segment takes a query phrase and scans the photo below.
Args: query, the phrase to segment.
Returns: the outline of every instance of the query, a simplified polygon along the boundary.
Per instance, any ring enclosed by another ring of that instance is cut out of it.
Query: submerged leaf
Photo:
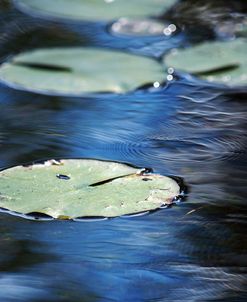
[[[169,67],[196,75],[197,75],[209,81],[225,83],[231,85],[247,85],[247,39],[239,39],[233,41],[225,42],[208,42],[189,48],[176,50],[164,57],[165,66]]]
[[[68,219],[80,217],[113,217],[128,214],[138,213],[156,209],[165,204],[170,204],[175,197],[180,194],[180,189],[176,181],[167,177],[143,171],[138,171],[137,169],[124,164],[93,160],[62,160],[59,165],[52,161],[47,161],[42,164],[36,164],[29,166],[18,166],[4,170],[0,174],[0,207],[13,211],[25,214],[34,213],[42,213],[60,219]]]
[[[146,84],[151,84],[164,81],[164,71],[162,65],[158,62],[150,58],[129,54],[122,52],[91,48],[69,47],[67,48],[62,48],[40,49],[20,54],[0,66],[0,80],[13,88],[47,94],[56,95],[81,96],[87,93],[94,93],[107,92],[124,93],[135,89]]]
[[[177,0],[132,0],[130,1],[122,0],[58,0],[54,1],[48,0],[14,0],[18,8],[23,11],[30,14],[36,14],[47,17],[79,20],[98,21],[106,21],[120,18],[121,17],[137,17],[154,16],[159,15],[176,3]]]
[[[167,24],[163,22],[153,19],[149,19],[147,18],[143,19],[137,18],[139,19],[127,18],[120,18],[120,19],[113,23],[111,27],[111,31],[113,34],[129,36],[136,36],[141,37],[146,36],[150,37],[151,36],[155,36],[162,35],[169,36],[176,31],[176,26],[173,24]]]

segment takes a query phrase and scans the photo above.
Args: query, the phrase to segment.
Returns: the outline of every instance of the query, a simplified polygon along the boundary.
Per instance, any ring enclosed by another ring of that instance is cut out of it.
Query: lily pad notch
[[[65,160],[48,160],[43,163],[34,164],[26,166],[17,166],[0,171],[0,207],[6,211],[10,211],[15,214],[19,213],[25,217],[32,217],[36,215],[58,219],[75,220],[83,218],[89,219],[99,217],[106,218],[143,213],[156,210],[163,207],[168,206],[175,202],[181,192],[179,184],[172,178],[157,174],[152,173],[150,169],[138,169],[129,165],[120,163],[95,160],[81,159],[69,159]]]

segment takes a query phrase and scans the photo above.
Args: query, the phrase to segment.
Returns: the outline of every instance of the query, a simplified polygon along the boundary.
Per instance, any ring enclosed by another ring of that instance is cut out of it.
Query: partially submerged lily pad
[[[140,170],[124,164],[94,160],[73,159],[60,161],[50,160],[40,164],[36,164],[28,166],[18,166],[4,170],[0,172],[0,207],[23,214],[36,213],[43,213],[59,219],[70,219],[80,217],[113,217],[122,215],[142,212],[156,209],[166,204],[171,204],[173,200],[180,192],[179,186],[175,180],[161,175],[149,173],[148,169]]]
[[[165,66],[196,75],[208,81],[223,83],[230,85],[247,85],[247,40],[239,38],[235,40],[226,42],[208,42],[189,48],[176,50],[164,57]]]
[[[57,95],[80,96],[89,93],[96,93],[107,92],[124,93],[136,89],[141,86],[164,81],[164,70],[162,64],[150,58],[129,54],[122,52],[98,49],[94,48],[69,47],[65,48],[39,49],[17,55],[7,62],[0,66],[0,80],[13,88],[46,94]]]
[[[176,31],[176,26],[173,24],[167,24],[163,22],[154,19],[142,18],[143,19],[137,18],[139,19],[133,18],[120,18],[120,19],[113,23],[111,27],[111,31],[113,34],[129,36],[136,36],[141,37],[146,36],[150,37],[151,36],[161,36],[159,35],[165,36],[163,35],[168,36],[172,34],[172,33]]]
[[[58,0],[54,1],[48,0],[14,0],[18,8],[23,11],[30,14],[36,14],[47,17],[77,20],[98,21],[107,21],[120,18],[121,17],[136,17],[155,16],[159,15],[176,3],[177,0],[132,0],[130,1],[122,0]]]

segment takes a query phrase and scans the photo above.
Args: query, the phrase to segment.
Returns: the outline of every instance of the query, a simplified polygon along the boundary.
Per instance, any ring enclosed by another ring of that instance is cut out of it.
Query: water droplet
[[[152,179],[150,178],[142,178],[143,181],[152,181]]]
[[[69,176],[61,174],[56,174],[56,177],[59,179],[64,180],[68,180],[71,178]]]

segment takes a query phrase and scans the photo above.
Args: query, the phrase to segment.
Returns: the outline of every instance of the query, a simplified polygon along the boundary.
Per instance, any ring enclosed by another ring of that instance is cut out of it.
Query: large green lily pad
[[[46,17],[80,20],[97,21],[106,21],[120,18],[121,17],[140,17],[160,15],[174,4],[175,4],[176,0],[130,0],[132,1],[124,0],[14,0],[18,8],[27,13],[40,15]]]
[[[226,42],[208,42],[189,48],[176,50],[164,57],[165,66],[169,67],[196,75],[197,75],[206,80],[216,82],[225,83],[229,85],[247,85],[247,40],[239,38],[235,40]]]
[[[70,219],[80,217],[96,216],[111,217],[157,209],[165,204],[170,204],[175,197],[179,195],[180,189],[175,180],[164,176],[150,173],[119,163],[100,161],[94,160],[72,159],[59,161],[51,160],[45,162],[41,164],[36,164],[28,166],[18,166],[4,170],[0,172],[0,207],[13,211],[25,214],[32,213],[43,213],[59,219]]]
[[[19,54],[0,66],[0,80],[14,88],[46,94],[60,95],[79,96],[89,93],[111,92],[120,93],[124,93],[135,89],[143,85],[151,83],[164,81],[164,72],[162,64],[150,58],[129,54],[123,52],[106,50],[91,48],[70,47],[64,48],[39,49]]]

